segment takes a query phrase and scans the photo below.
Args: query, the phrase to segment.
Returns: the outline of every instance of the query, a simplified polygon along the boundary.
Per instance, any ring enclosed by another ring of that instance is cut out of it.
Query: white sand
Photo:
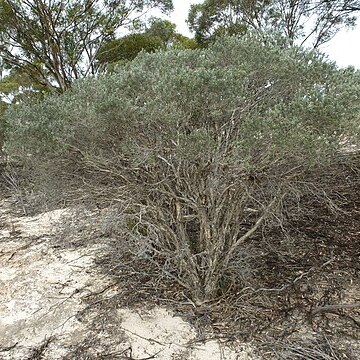
[[[0,233],[0,350],[15,345],[11,351],[0,352],[0,359],[19,360],[27,357],[32,347],[39,346],[47,337],[56,336],[45,354],[47,360],[61,359],[69,350],[87,337],[91,329],[87,328],[87,323],[76,320],[76,314],[86,306],[81,297],[104,288],[112,279],[105,279],[96,269],[94,262],[97,253],[101,252],[101,246],[78,249],[59,249],[52,247],[51,236],[57,229],[56,225],[69,210],[62,209],[42,214],[35,217],[12,217],[6,209],[6,202],[1,205],[0,218],[5,225]],[[96,334],[104,337],[104,342],[117,351],[130,351],[133,358],[142,358],[156,355],[153,359],[164,360],[176,359],[205,360],[241,360],[250,359],[251,349],[234,351],[223,347],[218,341],[212,340],[204,344],[196,342],[196,331],[192,326],[162,307],[149,310],[138,310],[121,309],[114,313],[112,331],[115,324],[119,324],[117,334],[104,328],[103,334]]]

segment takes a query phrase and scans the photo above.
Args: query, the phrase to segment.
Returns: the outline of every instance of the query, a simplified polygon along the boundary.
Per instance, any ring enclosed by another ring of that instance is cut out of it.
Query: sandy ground
[[[197,335],[195,330],[191,325],[164,308],[144,309],[123,309],[115,310],[109,316],[109,321],[100,330],[90,328],[91,316],[85,319],[77,315],[87,306],[83,299],[95,292],[99,292],[112,282],[111,278],[106,278],[97,271],[94,261],[103,249],[102,244],[79,249],[66,249],[55,247],[52,238],[63,215],[68,214],[70,210],[57,210],[34,217],[15,217],[11,215],[9,203],[5,200],[0,205],[0,220],[2,225],[0,231],[0,360],[47,359],[83,359],[81,351],[74,354],[74,350],[91,337],[98,339],[99,348],[92,349],[92,358],[103,358],[99,354],[107,353],[106,358],[141,359],[187,359],[194,360],[209,359],[240,360],[253,359],[251,348],[245,345],[231,349],[222,345],[216,340],[210,340],[205,343],[196,342]],[[101,295],[106,297],[111,295],[111,287]]]

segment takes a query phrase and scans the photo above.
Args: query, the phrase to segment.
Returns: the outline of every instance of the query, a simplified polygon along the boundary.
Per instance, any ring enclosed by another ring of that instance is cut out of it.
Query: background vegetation
[[[284,36],[291,45],[298,44],[316,48],[332,39],[340,29],[354,27],[356,20],[356,14],[360,9],[360,2],[356,0],[333,0],[329,1],[317,0],[232,0],[206,0],[201,3],[192,5],[189,13],[188,22],[191,29],[195,32],[195,36],[198,42],[204,44],[219,36],[243,34],[250,30],[260,33],[271,31],[276,32]]]

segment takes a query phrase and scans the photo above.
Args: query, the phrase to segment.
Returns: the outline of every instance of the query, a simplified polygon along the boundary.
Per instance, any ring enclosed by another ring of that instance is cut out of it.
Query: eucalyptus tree
[[[155,17],[151,17],[149,22],[145,29],[145,33],[153,36],[158,37],[162,40],[164,48],[169,49],[177,48],[188,49],[195,49],[199,47],[195,39],[186,37],[177,31],[175,24],[167,20]]]
[[[96,56],[100,47],[107,41],[114,38],[116,33],[119,29],[127,26],[138,20],[144,13],[153,8],[157,8],[164,12],[169,12],[173,9],[172,0],[51,0],[0,0],[0,55],[6,67],[20,69],[29,75],[36,83],[53,91],[63,92],[69,88],[74,80],[96,74],[99,66],[96,60]]]
[[[214,37],[224,35],[242,34],[251,29],[261,32],[272,30],[278,32],[287,38],[290,44],[305,45],[316,48],[332,39],[341,28],[354,26],[356,22],[356,16],[360,9],[360,0],[219,0],[206,0],[202,3],[192,5],[188,17],[189,26],[195,33],[198,41],[204,43]]]

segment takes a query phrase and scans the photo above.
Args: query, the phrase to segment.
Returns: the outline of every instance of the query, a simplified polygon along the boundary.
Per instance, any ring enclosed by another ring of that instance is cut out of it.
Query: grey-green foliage
[[[360,99],[360,76],[354,69],[340,69],[325,60],[321,54],[264,42],[252,34],[241,39],[225,38],[205,50],[178,50],[141,55],[132,62],[120,67],[113,73],[96,79],[91,78],[75,83],[72,89],[61,96],[47,98],[37,105],[13,107],[7,114],[8,130],[6,148],[11,155],[22,158],[39,173],[39,166],[44,176],[34,176],[34,182],[46,181],[46,174],[65,183],[70,177],[79,179],[68,192],[86,186],[98,196],[131,202],[132,213],[139,210],[142,232],[145,227],[157,253],[165,257],[169,275],[175,268],[177,279],[197,302],[214,298],[228,271],[233,256],[242,245],[276,209],[287,194],[303,182],[306,171],[317,163],[331,160],[343,141],[358,142]],[[67,192],[63,191],[60,195],[65,199]]]
[[[177,140],[179,136],[187,141],[201,133],[207,134],[211,139],[232,117],[241,123],[242,130],[237,139],[238,144],[263,144],[267,147],[290,146],[294,149],[311,140],[316,148],[319,144],[318,139],[326,137],[327,142],[342,129],[346,130],[357,119],[359,88],[359,73],[352,69],[337,69],[335,65],[325,61],[323,56],[315,52],[305,52],[295,48],[286,49],[272,45],[264,45],[252,36],[240,41],[234,38],[223,39],[207,50],[161,52],[150,55],[143,55],[131,63],[121,67],[113,74],[95,79],[91,78],[75,83],[74,88],[61,96],[49,97],[44,101],[37,104],[14,107],[8,114],[9,127],[8,150],[18,154],[23,148],[30,152],[42,152],[41,144],[51,145],[44,139],[52,139],[51,146],[58,145],[63,148],[68,144],[88,143],[80,137],[92,136],[92,147],[94,152],[109,150],[108,143],[115,147],[125,141],[132,143],[135,136],[143,138],[142,131],[135,133],[134,128],[153,130],[165,129],[156,133],[157,140],[168,142]],[[149,142],[153,142],[153,132],[149,132]],[[108,132],[116,128],[116,133]],[[32,136],[27,136],[31,130]]]
[[[4,134],[5,122],[3,117],[5,112],[8,107],[8,104],[2,100],[0,100],[0,149],[2,149],[4,138]]]

